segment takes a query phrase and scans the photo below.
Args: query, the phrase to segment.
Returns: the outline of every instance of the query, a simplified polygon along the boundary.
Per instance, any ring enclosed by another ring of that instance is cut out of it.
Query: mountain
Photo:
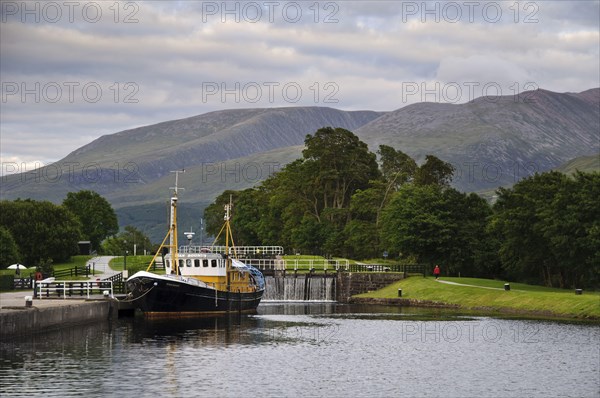
[[[600,89],[596,88],[579,93],[556,93],[545,90],[524,92],[517,96],[481,97],[465,104],[421,103],[407,106],[386,114],[358,129],[356,133],[373,148],[385,144],[400,149],[416,159],[423,159],[426,154],[433,154],[454,165],[456,171],[453,185],[464,191],[477,191],[513,184],[520,179],[533,173],[549,170],[576,157],[597,153],[600,148]]]
[[[600,153],[596,153],[595,155],[585,156],[579,157],[571,160],[554,169],[565,174],[572,174],[577,171],[588,172],[596,172],[600,171]]]
[[[148,234],[153,241],[161,241],[166,229],[165,223],[169,189],[173,184],[173,176],[169,171],[187,169],[180,179],[180,185],[186,189],[181,193],[180,220],[194,219],[193,227],[198,230],[203,208],[225,189],[244,189],[255,185],[288,163],[301,156],[305,137],[322,127],[333,126],[354,130],[383,114],[375,111],[355,111],[349,112],[323,107],[291,107],[284,108],[225,110],[123,131],[101,137],[73,152],[58,162],[28,173],[3,176],[0,192],[1,199],[29,198],[60,203],[69,191],[93,190],[106,197],[115,209],[121,226],[134,224]]]
[[[596,88],[579,93],[556,93],[545,90],[524,92],[517,96],[481,97],[465,104],[418,103],[390,112],[358,111],[348,112],[330,108],[304,107],[224,110],[132,129],[104,136],[76,150],[60,161],[31,173],[3,176],[0,194],[1,199],[32,198],[61,202],[69,191],[91,189],[106,197],[116,210],[121,225],[135,225],[159,242],[166,230],[168,190],[173,184],[172,170],[186,169],[179,182],[186,190],[181,193],[180,218],[183,228],[192,227],[199,232],[202,209],[225,189],[243,189],[253,186],[301,155],[305,136],[324,126],[341,127],[354,131],[375,152],[380,144],[390,145],[405,152],[421,162],[427,154],[433,154],[456,167],[454,186],[464,191],[492,190],[501,185],[510,185],[533,172],[550,170],[576,157],[593,155],[600,151],[600,89]]]
[[[346,112],[330,108],[314,107],[293,108],[248,109],[216,111],[193,117],[136,128],[101,137],[76,150],[60,161],[31,173],[3,177],[1,194],[3,199],[25,198],[44,199],[60,202],[70,190],[92,189],[108,198],[116,208],[157,200],[153,193],[162,198],[166,192],[160,192],[155,188],[163,185],[168,188],[169,183],[160,181],[165,177],[172,184],[170,171],[175,170],[200,168],[201,188],[195,189],[199,195],[207,189],[210,195],[203,197],[203,201],[211,201],[214,197],[209,181],[234,182],[237,187],[250,186],[257,182],[252,173],[257,166],[248,162],[258,162],[263,180],[267,175],[267,170],[281,167],[281,161],[290,162],[300,151],[288,148],[303,144],[305,136],[324,126],[334,126],[354,130],[383,114],[371,111]],[[263,161],[252,157],[260,153]],[[296,151],[292,159],[289,155],[290,151]]]

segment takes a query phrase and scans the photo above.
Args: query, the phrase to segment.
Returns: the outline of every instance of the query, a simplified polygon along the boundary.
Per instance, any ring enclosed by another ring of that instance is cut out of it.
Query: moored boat
[[[127,279],[128,300],[148,317],[182,317],[221,314],[231,312],[255,312],[265,291],[265,278],[259,270],[236,259],[236,248],[233,241],[230,223],[232,204],[225,205],[225,221],[220,234],[225,232],[225,246],[192,246],[191,239],[192,233],[187,233],[190,244],[179,247],[177,243],[178,170],[176,174],[176,181],[170,204],[170,227],[168,232],[146,271],[137,272]],[[163,260],[166,274],[162,275],[148,272],[165,247],[169,249]]]

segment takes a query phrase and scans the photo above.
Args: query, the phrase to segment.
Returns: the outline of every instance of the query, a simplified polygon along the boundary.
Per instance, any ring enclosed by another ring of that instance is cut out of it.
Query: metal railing
[[[36,298],[42,299],[45,293],[46,298],[56,295],[65,299],[74,295],[78,294],[81,296],[85,295],[89,299],[91,294],[97,294],[106,295],[105,292],[108,292],[108,297],[113,297],[113,281],[54,281],[53,278],[48,278],[47,280],[37,281],[36,280],[34,290]]]
[[[261,270],[291,270],[295,271],[302,270],[321,270],[325,271],[333,269],[338,270],[342,268],[347,271],[349,268],[349,260],[343,260],[311,259],[265,259],[247,258],[240,260],[243,262]]]
[[[285,254],[282,246],[235,246],[235,251],[233,247],[229,247],[229,254],[234,254],[234,251],[238,256],[259,255],[272,256]],[[225,246],[180,246],[179,253],[190,253],[194,254],[210,252],[215,253],[226,253],[227,249]]]
[[[427,267],[425,264],[377,264],[358,263],[349,265],[349,272],[393,272],[412,273],[425,274]]]

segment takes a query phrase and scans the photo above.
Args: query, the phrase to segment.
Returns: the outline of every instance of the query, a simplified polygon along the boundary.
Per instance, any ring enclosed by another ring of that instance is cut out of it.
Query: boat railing
[[[237,246],[233,247],[219,246],[191,246],[182,246],[178,249],[180,254],[218,253],[223,254],[227,253],[245,257],[250,255],[255,256],[271,256],[282,255],[284,254],[284,250],[282,246]]]
[[[344,259],[326,259],[322,258],[318,259],[274,259],[246,258],[242,260],[245,263],[261,270],[285,270],[290,271],[309,270],[321,270],[325,271],[330,270],[338,270],[343,269],[347,271],[349,268],[349,261]]]
[[[49,298],[55,294],[60,298],[66,299],[67,297],[80,296],[85,296],[89,299],[92,294],[101,295],[111,297],[113,297],[113,282],[105,280],[99,281],[57,281],[52,278],[47,278],[47,279],[35,282],[35,286],[34,290],[36,298],[42,299],[44,297]]]

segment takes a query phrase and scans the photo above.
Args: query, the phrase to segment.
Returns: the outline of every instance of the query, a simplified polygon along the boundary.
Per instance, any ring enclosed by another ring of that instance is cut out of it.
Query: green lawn
[[[129,275],[131,275],[139,271],[145,271],[150,263],[154,255],[147,255],[145,256],[141,255],[139,256],[127,256],[127,268]],[[116,271],[122,271],[124,268],[124,256],[120,256],[110,260],[109,264],[110,268]],[[164,269],[159,269],[161,270],[156,270],[156,273],[164,273]],[[149,271],[153,271],[152,269]]]
[[[464,284],[486,287],[500,288],[503,289],[505,283],[509,283],[512,290],[538,291],[545,292],[553,292],[562,293],[566,292],[566,289],[552,288],[536,285],[531,285],[522,283],[518,283],[506,281],[487,279],[472,278],[462,277],[463,278],[455,277],[444,277],[441,279],[448,281]],[[569,292],[573,292],[570,289]]]
[[[84,267],[87,261],[94,256],[73,256],[69,261],[62,263],[57,263],[53,265],[55,271],[73,268],[77,266]],[[25,278],[33,275],[36,271],[35,267],[29,267],[28,269],[19,271],[22,278]],[[2,269],[4,270],[0,270],[0,275],[15,275],[15,270]]]
[[[411,277],[374,292],[357,295],[356,297],[387,298],[398,298],[398,288],[402,288],[402,298],[432,301],[458,305],[462,308],[469,309],[491,309],[496,310],[505,309],[526,312],[578,318],[600,318],[600,292],[586,292],[582,295],[575,295],[574,290],[553,289],[523,284],[511,283],[511,291],[484,289],[476,287],[459,286],[439,283],[433,278]],[[442,278],[453,282],[469,284],[480,286],[502,288],[505,282],[492,280],[471,278]]]

